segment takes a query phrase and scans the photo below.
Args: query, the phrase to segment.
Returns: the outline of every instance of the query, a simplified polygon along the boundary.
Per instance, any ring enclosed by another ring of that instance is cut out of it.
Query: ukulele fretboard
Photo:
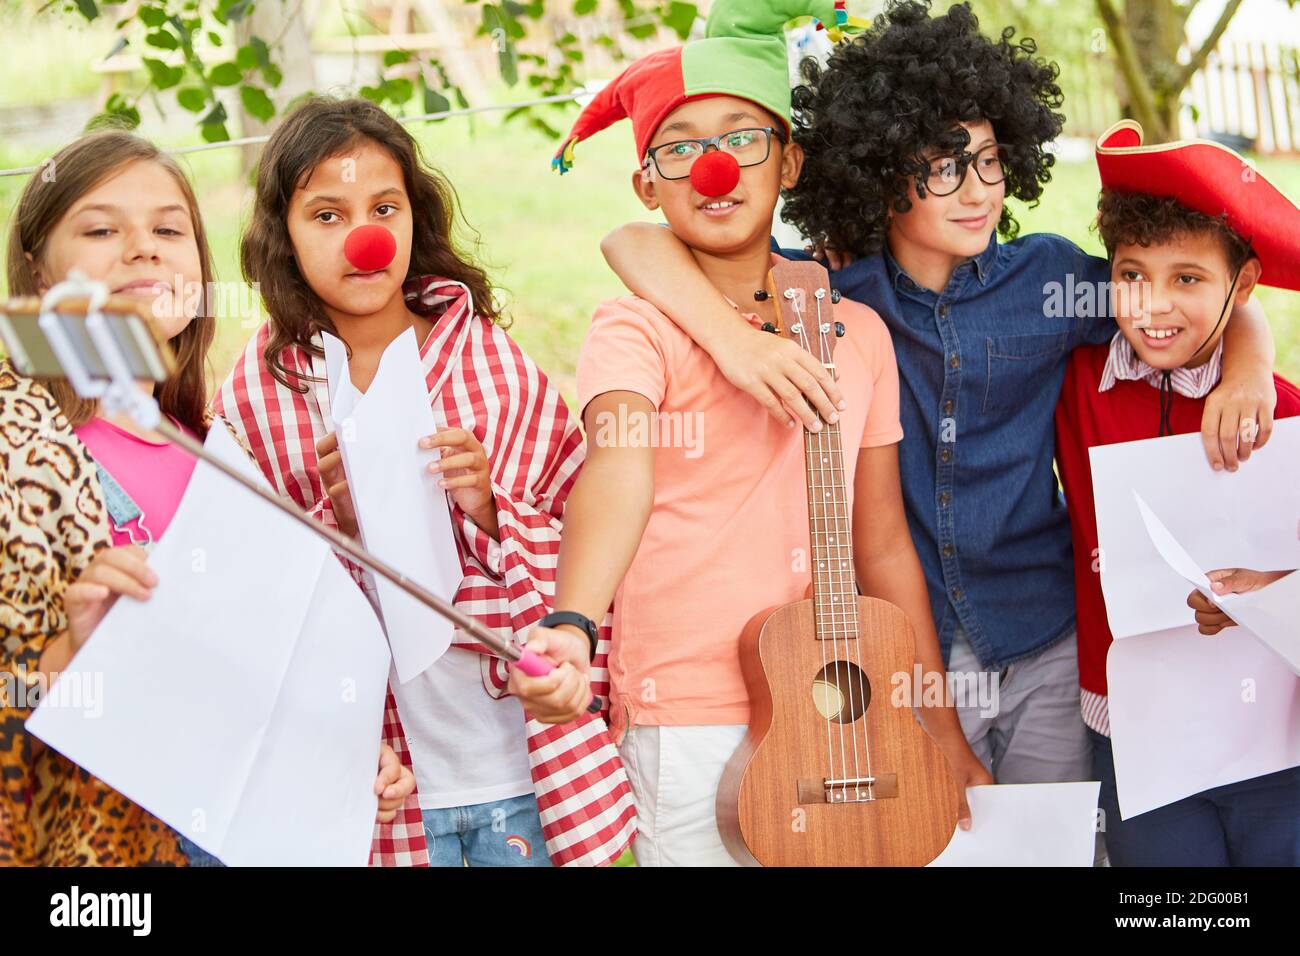
[[[851,531],[852,517],[846,489],[839,425],[823,422],[821,431],[815,433],[805,430],[805,452],[812,554],[811,559],[815,624],[818,639],[829,640],[858,637],[857,594]]]

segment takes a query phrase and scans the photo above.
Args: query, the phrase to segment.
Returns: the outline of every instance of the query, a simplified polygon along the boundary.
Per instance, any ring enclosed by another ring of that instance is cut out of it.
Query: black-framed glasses
[[[950,195],[960,188],[969,169],[973,167],[981,182],[991,186],[1003,182],[1006,177],[1006,165],[1009,155],[1009,147],[1002,144],[990,144],[973,153],[967,151],[957,154],[935,157],[917,174],[918,193],[923,197],[928,193],[938,196]]]
[[[741,167],[760,165],[769,157],[772,136],[777,135],[777,130],[770,127],[737,129],[712,137],[677,140],[648,149],[643,166],[653,163],[661,177],[668,180],[684,179],[688,176],[695,161],[711,147],[733,156]]]

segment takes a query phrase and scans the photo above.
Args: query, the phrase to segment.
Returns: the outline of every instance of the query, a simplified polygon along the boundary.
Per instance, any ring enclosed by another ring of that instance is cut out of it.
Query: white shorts
[[[725,765],[746,735],[746,725],[673,726],[669,725],[640,725],[630,728],[618,747],[632,787],[638,821],[638,833],[632,847],[638,866],[739,866],[724,847],[718,829],[716,815],[717,790]]]

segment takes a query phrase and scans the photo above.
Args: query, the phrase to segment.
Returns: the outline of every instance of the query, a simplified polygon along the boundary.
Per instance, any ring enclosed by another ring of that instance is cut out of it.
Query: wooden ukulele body
[[[910,703],[915,656],[912,630],[900,608],[883,600],[858,596],[859,640],[818,640],[811,599],[767,609],[750,620],[740,639],[740,659],[752,709],[747,736],[726,766],[717,797],[718,824],[726,848],[740,863],[768,866],[922,866],[938,855],[952,839],[957,817],[957,790],[943,755],[913,715]],[[869,799],[858,802],[865,788],[825,786],[827,779],[860,779],[869,773],[864,744],[869,746],[870,774],[876,778]],[[899,679],[908,691],[900,707],[892,701]],[[862,707],[862,685],[869,689],[864,713],[848,721]],[[847,721],[829,720],[822,711],[833,712]],[[839,679],[839,691],[826,685]]]

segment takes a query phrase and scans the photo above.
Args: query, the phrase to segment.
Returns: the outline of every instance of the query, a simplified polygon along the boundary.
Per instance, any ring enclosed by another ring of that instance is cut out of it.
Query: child
[[[798,560],[810,543],[803,433],[778,423],[721,375],[711,358],[646,300],[622,297],[597,308],[576,372],[590,456],[571,496],[561,548],[555,607],[574,621],[546,634],[549,650],[580,666],[592,625],[614,601],[611,714],[635,794],[639,829],[634,851],[639,865],[734,865],[720,838],[714,809],[722,769],[744,737],[750,711],[737,648],[746,622],[762,609],[803,598],[810,572]],[[660,210],[716,291],[755,328],[777,316],[763,289],[775,258],[767,247],[777,193],[797,180],[803,156],[789,140],[789,87],[780,28],[790,15],[810,11],[828,19],[832,4],[718,2],[709,16],[709,38],[655,53],[635,63],[595,98],[576,122],[562,160],[571,156],[571,144],[626,116],[633,121],[639,164],[632,186],[647,208]],[[897,376],[887,331],[871,310],[845,301],[833,313],[846,329],[835,353],[838,383],[848,405],[841,416],[846,482],[853,509],[853,564],[862,592],[900,605],[915,628],[917,657],[929,674],[942,668],[921,571],[906,528],[897,476]],[[992,781],[969,750],[950,707],[923,708],[922,719],[950,762],[959,788],[963,826],[969,823],[963,788]],[[687,448],[636,439],[636,430],[679,417],[698,419],[707,429]],[[716,148],[737,173],[730,188],[706,185],[699,174]],[[528,691],[534,681],[516,672],[511,684]],[[614,421],[627,423],[628,436],[608,436]],[[551,719],[568,720],[575,711],[556,706]]]
[[[806,150],[806,169],[787,194],[783,216],[816,242],[859,258],[832,276],[841,293],[876,310],[892,334],[901,380],[902,441],[899,456],[908,522],[925,573],[931,609],[949,671],[976,672],[999,689],[998,707],[958,706],[965,735],[999,783],[1087,780],[1092,758],[1079,709],[1069,525],[1053,471],[1052,412],[1070,350],[1082,344],[1109,341],[1116,329],[1099,297],[1059,305],[1061,289],[1102,289],[1107,265],[1058,236],[1041,233],[1001,244],[1017,230],[1004,198],[1037,201],[1053,162],[1045,148],[1061,131],[1056,67],[1036,57],[1033,40],[1013,42],[1010,28],[994,41],[982,35],[968,5],[931,19],[924,4],[893,2],[866,33],[837,48],[824,69],[805,64],[809,86],[795,90],[795,140]],[[605,239],[606,258],[634,292],[651,300],[714,356],[725,355],[753,337],[701,275],[692,257],[667,230],[636,223]],[[1267,428],[1273,402],[1271,337],[1260,311],[1252,305],[1229,328],[1222,387],[1204,405],[1209,457],[1236,468],[1239,418],[1250,417]]]
[[[1112,865],[1214,866],[1219,865],[1300,866],[1300,767],[1216,788],[1122,821],[1118,812],[1107,705],[1106,658],[1112,640],[1100,579],[1093,566],[1098,540],[1089,456],[1090,447],[1199,430],[1206,396],[1219,379],[1223,353],[1223,324],[1230,306],[1246,304],[1258,282],[1300,290],[1300,211],[1257,173],[1252,182],[1242,182],[1246,161],[1218,144],[1193,141],[1142,147],[1140,126],[1125,120],[1103,135],[1096,150],[1102,185],[1097,226],[1110,257],[1118,331],[1108,343],[1077,348],[1070,359],[1056,415],[1057,456],[1072,526],[1083,712],[1094,746],[1094,773],[1100,781],[1107,851]],[[1300,389],[1277,376],[1277,417],[1300,415]]]
[[[6,362],[0,366],[0,520],[7,541],[0,570],[4,585],[0,608],[0,662],[9,686],[46,687],[72,660],[119,594],[145,601],[157,581],[140,546],[160,539],[178,506],[194,466],[194,459],[121,414],[104,416],[95,402],[80,399],[65,380],[36,381],[19,376]],[[8,248],[8,284],[11,295],[40,295],[75,268],[113,291],[148,303],[177,358],[178,374],[153,389],[162,411],[195,437],[205,435],[213,419],[206,411],[205,361],[214,334],[205,298],[191,292],[209,289],[212,272],[204,227],[192,189],[176,162],[146,141],[121,130],[90,134],[59,150],[49,166],[58,177],[32,176],[14,209]],[[4,699],[0,748],[5,791],[0,802],[0,865],[122,865],[212,863],[214,859],[121,795],[24,732],[30,699]],[[379,820],[391,819],[415,783],[386,746],[375,791],[381,796]],[[176,306],[198,301],[198,316]]]
[[[355,536],[355,518],[331,427],[320,333],[327,330],[348,344],[353,384],[367,389],[384,349],[398,334],[415,327],[435,416],[447,425],[421,442],[443,456],[428,467],[443,476],[466,575],[455,601],[490,627],[518,634],[541,618],[550,597],[562,510],[582,457],[581,440],[558,392],[497,324],[488,279],[452,242],[454,207],[450,186],[421,163],[417,145],[402,125],[367,100],[316,97],[289,113],[269,140],[259,165],[254,213],[240,250],[245,277],[260,286],[270,318],[250,342],[217,398],[275,486],[323,521]],[[506,667],[483,647],[460,641],[425,673],[392,689],[385,720],[388,741],[414,768],[418,788],[395,825],[377,829],[374,859],[384,864],[487,865],[607,864],[620,855],[631,839],[635,816],[626,779],[602,719],[588,714],[562,728],[527,722],[520,701],[505,694]],[[342,250],[350,229],[380,223],[396,236],[396,258],[384,269],[362,271],[349,263]]]

